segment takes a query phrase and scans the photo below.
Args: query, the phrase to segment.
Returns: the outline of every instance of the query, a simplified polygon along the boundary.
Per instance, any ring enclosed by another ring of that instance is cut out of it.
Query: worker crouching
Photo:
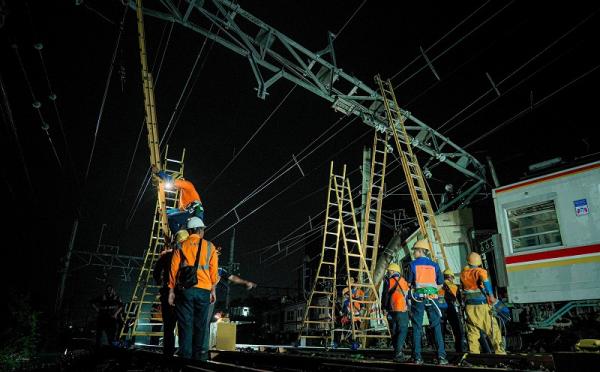
[[[387,269],[387,275],[383,287],[383,291],[381,297],[382,307],[387,313],[394,352],[394,360],[400,362],[404,362],[410,359],[410,357],[403,355],[403,348],[408,332],[409,316],[407,304],[407,297],[409,289],[408,283],[401,275],[401,270],[399,265],[395,263],[390,263]]]
[[[480,353],[480,333],[485,334],[491,342],[493,350],[497,354],[506,354],[502,343],[502,339],[499,326],[493,314],[491,304],[495,304],[496,300],[493,294],[492,286],[489,280],[487,271],[479,266],[482,264],[480,255],[472,251],[468,257],[468,265],[463,270],[461,274],[461,281],[466,304],[465,311],[467,316],[466,329],[468,344],[470,353]]]
[[[430,241],[426,240],[418,240],[413,247],[413,253],[415,258],[410,264],[410,268],[408,280],[411,286],[411,311],[413,323],[414,359],[416,364],[423,364],[421,353],[421,347],[423,315],[426,310],[430,325],[433,330],[438,356],[438,363],[441,365],[448,365],[441,328],[441,312],[437,304],[438,291],[444,280],[438,264],[430,259],[428,255],[431,251]]]

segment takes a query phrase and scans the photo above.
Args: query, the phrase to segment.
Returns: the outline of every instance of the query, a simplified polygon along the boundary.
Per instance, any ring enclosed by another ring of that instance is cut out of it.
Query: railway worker
[[[169,227],[173,235],[179,231],[185,230],[187,220],[192,217],[197,217],[204,221],[204,209],[198,192],[193,184],[189,181],[179,178],[174,179],[172,176],[163,171],[155,171],[154,175],[156,178],[165,182],[165,188],[168,189],[172,187],[180,191],[179,205],[178,209],[172,208],[168,208],[167,212]]]
[[[236,275],[229,273],[226,269],[219,267],[218,270],[218,282],[224,285],[228,285],[220,281],[223,279],[232,284],[243,285],[249,291],[257,287],[257,284],[251,281],[242,278]],[[213,317],[214,307],[215,303],[211,303],[209,309],[207,319],[207,326],[210,331],[211,322],[215,318]],[[205,347],[209,350],[214,345],[208,337],[205,341],[206,345]],[[218,255],[221,251],[221,247],[217,247]]]
[[[455,352],[466,352],[464,329],[462,322],[462,316],[460,308],[462,301],[461,294],[458,287],[454,282],[455,275],[451,269],[447,269],[443,271],[444,279],[444,283],[442,286],[443,295],[447,304],[446,317],[447,321],[450,325],[454,336]],[[443,331],[444,337],[446,332],[446,328],[444,326]]]
[[[155,265],[153,272],[153,277],[157,285],[162,286],[159,290],[160,298],[163,328],[163,355],[172,356],[175,350],[175,328],[177,319],[174,307],[169,305],[168,301],[169,293],[169,288],[168,286],[171,268],[171,262],[173,255],[173,250],[179,249],[184,241],[190,236],[187,230],[181,230],[176,233],[175,244],[171,247],[166,247],[161,253]]]
[[[411,287],[411,311],[413,323],[413,340],[414,348],[413,353],[415,364],[424,364],[421,355],[421,339],[423,319],[424,312],[427,311],[430,326],[433,330],[438,356],[438,363],[441,365],[448,365],[440,322],[441,312],[437,304],[438,292],[443,282],[443,276],[438,264],[430,259],[428,255],[431,251],[430,241],[424,239],[416,242],[413,248],[413,254],[415,258],[409,265],[409,272],[408,281]]]
[[[408,332],[409,315],[407,304],[407,297],[409,289],[408,282],[402,277],[400,266],[395,263],[390,263],[387,269],[387,274],[384,283],[381,297],[382,309],[387,312],[392,340],[392,344],[394,351],[394,361],[401,362],[405,362],[411,358],[403,354],[403,349]]]
[[[174,252],[171,262],[171,269],[169,279],[169,295],[168,299],[169,305],[174,306],[177,317],[179,336],[179,355],[185,358],[192,358],[198,360],[208,360],[208,352],[206,340],[209,336],[207,321],[209,305],[216,301],[216,286],[218,282],[218,256],[211,242],[203,239],[205,225],[199,217],[191,217],[187,224],[189,238],[182,243],[182,247]],[[174,291],[178,287],[177,293]]]
[[[491,305],[495,303],[496,299],[493,294],[493,289],[486,270],[480,267],[482,265],[481,256],[475,252],[471,252],[468,257],[468,265],[463,270],[461,274],[461,281],[466,304],[465,310],[467,317],[466,330],[469,348],[469,353],[480,353],[480,345],[479,341],[481,332],[488,337],[495,354],[506,354],[503,347],[501,333],[497,321],[493,315]]]

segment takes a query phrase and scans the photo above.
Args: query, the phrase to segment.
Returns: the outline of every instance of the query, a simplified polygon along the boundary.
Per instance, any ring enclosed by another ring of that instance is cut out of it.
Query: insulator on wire
[[[46,122],[42,122],[41,128],[45,131],[48,131],[49,129],[49,124]]]
[[[32,104],[33,107],[37,109],[39,109],[41,106],[41,102],[38,101],[34,101]]]
[[[51,93],[48,97],[51,101],[55,101],[57,99],[57,95],[53,93]]]
[[[32,46],[37,50],[40,51],[43,49],[43,44],[41,43],[37,43]]]

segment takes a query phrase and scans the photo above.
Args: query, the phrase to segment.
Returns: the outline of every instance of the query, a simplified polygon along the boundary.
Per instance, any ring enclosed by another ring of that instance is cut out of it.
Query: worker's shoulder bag
[[[202,244],[202,240],[199,240],[198,247],[195,259],[195,262],[193,266],[188,266],[183,263],[188,261],[187,260],[182,249],[180,251],[181,256],[179,268],[177,276],[177,288],[181,290],[186,289],[193,287],[198,283],[197,274],[198,267],[199,263],[199,257]]]

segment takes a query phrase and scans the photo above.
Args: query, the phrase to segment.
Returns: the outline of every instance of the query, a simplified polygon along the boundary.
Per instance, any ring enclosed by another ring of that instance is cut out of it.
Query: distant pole
[[[228,267],[229,271],[233,271],[234,261],[234,255],[235,233],[235,227],[232,232],[229,254],[228,263]],[[230,301],[230,288],[231,287],[227,286],[226,297],[226,308],[229,309]]]
[[[62,274],[61,283],[55,306],[55,312],[58,313],[62,306],[63,298],[66,282],[67,277],[69,269],[71,256],[73,251],[74,243],[78,227],[78,217],[74,221],[71,235],[69,243],[68,250],[65,260],[65,264],[63,270],[64,270]]]
[[[493,164],[490,156],[488,156],[486,157],[488,164],[488,168],[489,166],[490,171],[494,184],[496,188],[500,186],[499,180],[498,180],[494,165]]]

